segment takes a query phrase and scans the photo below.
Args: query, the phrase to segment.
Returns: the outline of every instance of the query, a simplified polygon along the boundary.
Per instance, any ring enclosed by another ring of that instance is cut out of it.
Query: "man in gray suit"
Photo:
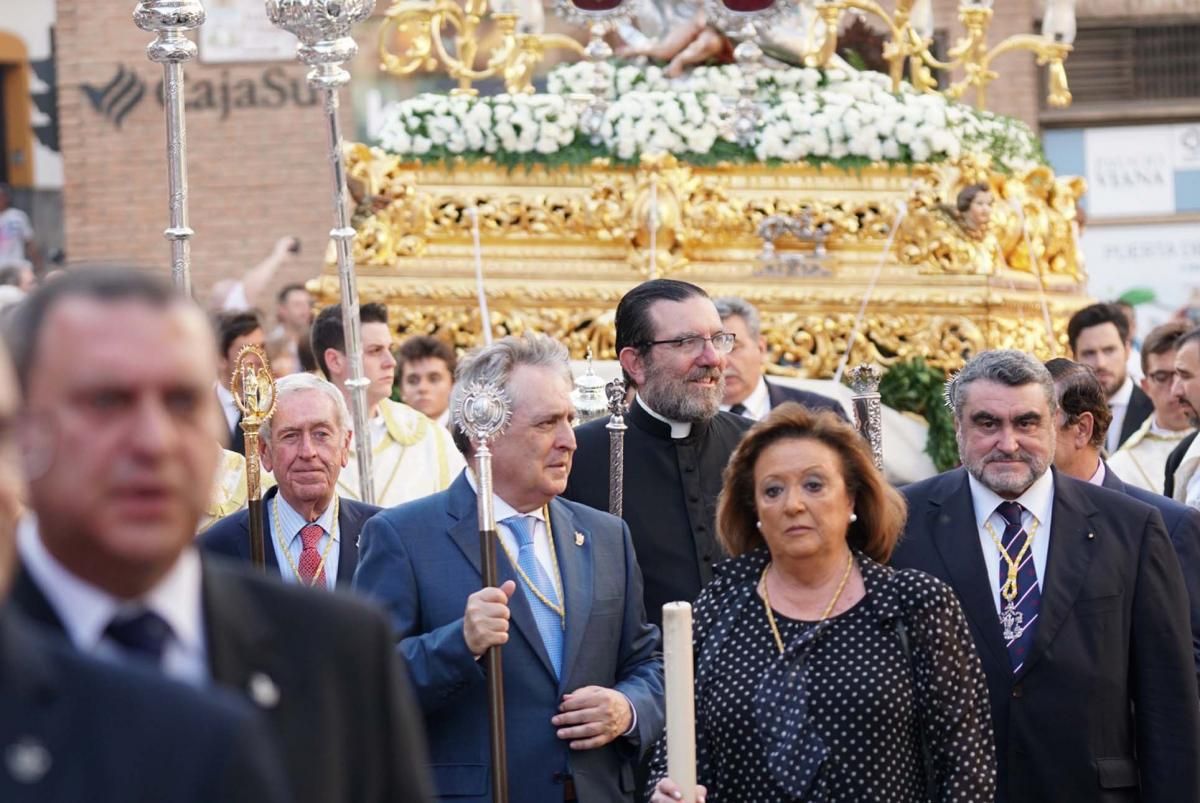
[[[633,763],[660,735],[663,725],[663,686],[657,629],[647,623],[642,600],[642,582],[627,526],[614,516],[562,499],[575,448],[571,376],[564,346],[542,335],[505,338],[470,355],[459,366],[452,409],[473,382],[488,382],[503,386],[513,403],[509,427],[492,441],[495,509],[500,541],[499,588],[481,588],[475,477],[465,470],[446,491],[379,513],[365,524],[355,589],[382,602],[391,615],[400,651],[407,660],[424,714],[437,795],[481,803],[490,799],[486,685],[481,655],[490,647],[503,645],[505,710],[511,797],[524,803],[634,801]],[[455,442],[469,460],[477,447],[456,429]]]

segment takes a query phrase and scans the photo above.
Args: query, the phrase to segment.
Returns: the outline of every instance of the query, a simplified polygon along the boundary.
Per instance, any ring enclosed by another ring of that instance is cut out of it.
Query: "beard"
[[[998,495],[1015,497],[1020,495],[1026,490],[1048,470],[1053,457],[1053,451],[1046,457],[1038,457],[1022,449],[1018,449],[1015,453],[1007,454],[996,449],[977,460],[964,460],[964,466],[975,479]],[[1002,461],[1018,461],[1024,464],[1025,471],[1010,469],[1003,470],[989,469],[989,465]],[[962,439],[959,438],[960,455],[964,454]]]
[[[700,423],[711,419],[717,415],[724,392],[724,378],[720,369],[715,366],[700,366],[690,371],[683,380],[662,371],[655,371],[652,363],[647,366],[646,382],[637,389],[642,398],[651,409],[669,419],[681,422]],[[705,379],[714,379],[716,384],[706,387],[691,383]]]

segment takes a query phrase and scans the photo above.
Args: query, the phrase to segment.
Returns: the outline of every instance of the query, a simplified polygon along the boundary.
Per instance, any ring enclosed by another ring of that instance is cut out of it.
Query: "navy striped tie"
[[[1040,592],[1036,570],[1032,555],[1032,544],[1022,557],[1017,576],[1016,610],[1022,615],[1022,632],[1014,639],[1005,639],[1014,674],[1020,670],[1027,657],[1033,642],[1040,606]],[[1024,509],[1019,503],[1008,501],[1000,504],[995,511],[1007,522],[1001,542],[1008,555],[1015,560],[1029,538],[1022,524],[1022,513]],[[1000,570],[1001,590],[1008,578],[1008,564],[1002,559]],[[1007,607],[1008,602],[1001,593],[1000,602],[1002,611]]]

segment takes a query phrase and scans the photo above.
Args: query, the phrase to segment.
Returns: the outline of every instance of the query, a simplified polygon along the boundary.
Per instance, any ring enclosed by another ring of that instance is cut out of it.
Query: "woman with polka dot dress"
[[[866,444],[851,426],[829,412],[812,413],[795,403],[780,406],[747,433],[727,467],[718,513],[719,537],[732,558],[724,563],[694,605],[698,800],[708,803],[893,803],[994,801],[996,784],[995,753],[985,679],[964,615],[952,591],[943,582],[913,570],[896,571],[885,566],[904,524],[905,502],[875,468]],[[680,800],[679,788],[666,775],[666,736],[654,747],[650,803]]]

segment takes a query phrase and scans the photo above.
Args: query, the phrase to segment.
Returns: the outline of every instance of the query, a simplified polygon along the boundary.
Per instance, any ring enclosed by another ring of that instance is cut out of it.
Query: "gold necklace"
[[[1008,567],[1006,580],[1001,589],[1001,594],[1005,600],[1011,603],[1016,600],[1018,592],[1018,584],[1017,580],[1020,566],[1026,553],[1030,548],[1036,534],[1039,524],[1037,519],[1033,516],[1033,523],[1028,532],[1025,542],[1015,558],[1011,557],[1007,550],[1003,546],[1001,540],[997,535],[990,521],[983,522],[985,527]]]
[[[333,528],[330,532],[328,543],[323,551],[318,565],[311,582],[306,583],[301,576],[297,565],[292,559],[286,542],[283,538],[281,522],[278,507],[279,500],[277,495],[272,506],[273,524],[277,543],[295,577],[300,584],[315,587],[317,580],[321,575],[333,545],[338,528],[339,502],[339,497],[335,494],[333,500]]]
[[[526,586],[539,600],[559,616],[562,629],[565,630],[565,599],[562,589],[561,577],[557,560],[553,530],[547,506],[543,505],[543,515],[549,535],[551,561],[553,569],[553,581],[562,604],[555,604],[540,591],[521,567],[503,539],[498,539],[511,564],[515,569]]]
[[[772,565],[770,561],[764,568],[760,580],[760,586],[766,615],[776,644],[781,655],[785,652],[784,644],[771,607],[767,585],[767,574]],[[853,565],[853,552],[848,554],[846,568],[833,597],[825,609],[816,624],[819,625],[829,617],[841,596],[850,576]]]

